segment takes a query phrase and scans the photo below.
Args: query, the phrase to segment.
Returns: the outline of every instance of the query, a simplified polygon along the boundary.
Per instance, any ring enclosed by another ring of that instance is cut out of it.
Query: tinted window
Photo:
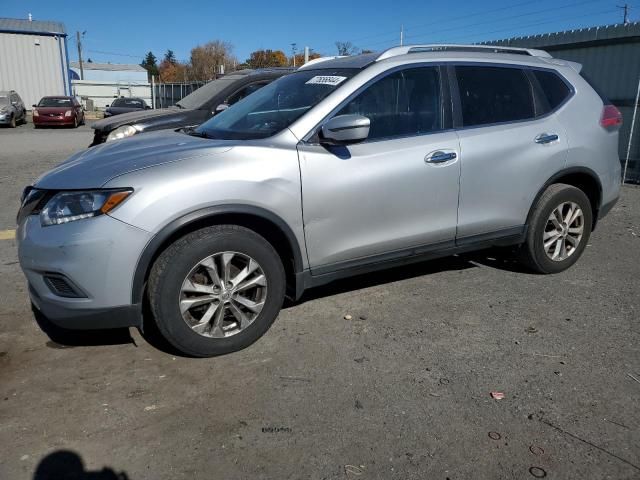
[[[463,122],[463,126],[472,126],[522,120],[534,117],[534,107],[531,86],[524,71],[517,68],[485,67],[479,66],[457,66],[456,70],[459,88]]]
[[[358,114],[368,117],[371,123],[369,139],[397,137],[422,134],[440,130],[442,126],[442,115],[439,72],[436,67],[425,67],[399,71],[382,78],[348,103],[337,115]]]
[[[115,100],[112,105],[112,106],[116,107],[137,108],[141,109],[145,107],[142,100],[134,98],[121,98]]]
[[[257,83],[248,86],[242,89],[234,94],[228,99],[226,103],[230,106],[249,95],[258,90],[268,83]]]
[[[563,103],[570,93],[570,90],[566,83],[556,74],[552,72],[534,70],[533,73],[537,80],[540,86],[546,102],[542,113],[546,113],[549,111],[553,110]]]

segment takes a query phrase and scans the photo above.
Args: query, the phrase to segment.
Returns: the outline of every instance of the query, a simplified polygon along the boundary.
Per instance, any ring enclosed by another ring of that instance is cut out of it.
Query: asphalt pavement
[[[40,330],[32,314],[12,235],[21,189],[42,173],[92,141],[89,126],[73,130],[34,130],[32,124],[0,131],[0,479],[63,478],[55,472],[86,473],[78,478],[180,479],[616,479],[640,479],[640,187],[624,187],[620,202],[598,226],[582,259],[569,271],[548,277],[525,272],[502,251],[487,251],[444,259],[345,280],[308,292],[300,302],[286,307],[264,338],[241,352],[210,359],[183,358],[130,330],[79,335],[65,344],[54,343]]]

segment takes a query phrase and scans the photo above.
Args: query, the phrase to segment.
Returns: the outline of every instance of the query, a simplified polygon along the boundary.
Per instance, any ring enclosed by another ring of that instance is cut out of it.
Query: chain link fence
[[[153,86],[153,109],[166,108],[174,105],[182,99],[208,82],[200,81],[195,82],[179,83],[155,83]]]

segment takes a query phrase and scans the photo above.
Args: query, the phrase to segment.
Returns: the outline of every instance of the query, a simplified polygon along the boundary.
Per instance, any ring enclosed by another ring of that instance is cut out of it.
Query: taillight
[[[608,129],[613,129],[621,126],[623,122],[622,115],[618,108],[613,105],[608,104],[604,106],[601,117],[600,124],[603,128]]]

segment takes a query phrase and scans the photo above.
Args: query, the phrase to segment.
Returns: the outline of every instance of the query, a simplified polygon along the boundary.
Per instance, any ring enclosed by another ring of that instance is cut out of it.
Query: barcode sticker
[[[329,85],[334,86],[338,85],[348,77],[338,76],[315,76],[306,82],[306,84],[310,84]]]

